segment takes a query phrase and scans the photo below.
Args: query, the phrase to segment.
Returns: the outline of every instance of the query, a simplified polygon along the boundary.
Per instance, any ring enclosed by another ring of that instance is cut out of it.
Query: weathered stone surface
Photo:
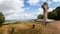
[[[47,22],[48,16],[47,18],[48,10],[48,3],[45,2],[45,4],[44,2],[42,6],[43,10],[43,16],[44,22]]]
[[[52,22],[56,20],[51,19],[47,19],[47,22]],[[44,20],[42,19],[37,19],[37,21],[44,22]]]

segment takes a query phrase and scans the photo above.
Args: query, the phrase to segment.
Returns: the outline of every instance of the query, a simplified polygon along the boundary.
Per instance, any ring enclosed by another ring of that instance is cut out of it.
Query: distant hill
[[[16,22],[27,21],[33,21],[37,19],[21,19],[19,20],[5,20],[5,23],[11,23]]]

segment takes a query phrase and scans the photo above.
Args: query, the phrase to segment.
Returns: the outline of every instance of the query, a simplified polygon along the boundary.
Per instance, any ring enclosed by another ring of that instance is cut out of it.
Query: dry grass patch
[[[60,29],[57,28],[56,23],[49,23],[46,26],[42,23],[41,22],[22,22],[22,23],[18,23],[18,24],[10,24],[10,25],[6,25],[2,27],[2,29],[0,31],[3,32],[3,31],[5,28],[8,28],[9,29],[9,34],[10,34],[12,28],[14,28],[14,34],[60,34]],[[35,25],[35,28],[33,29],[32,26],[34,24]],[[58,23],[57,25],[59,25]],[[2,30],[2,31],[1,31]]]

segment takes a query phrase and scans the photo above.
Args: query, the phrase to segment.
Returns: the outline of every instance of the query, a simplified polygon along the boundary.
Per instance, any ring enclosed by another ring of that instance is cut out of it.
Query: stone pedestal
[[[46,21],[48,22],[52,22],[56,20],[51,19],[47,19]],[[38,22],[44,22],[45,20],[41,19],[37,19]]]

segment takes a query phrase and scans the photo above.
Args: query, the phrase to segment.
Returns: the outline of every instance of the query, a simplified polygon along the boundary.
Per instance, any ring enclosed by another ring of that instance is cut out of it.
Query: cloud
[[[32,18],[37,19],[37,16],[41,14],[43,14],[43,9],[42,8],[38,8],[38,10],[36,12],[32,13],[33,18],[32,16]]]
[[[38,14],[43,14],[43,9],[41,8],[38,9]]]
[[[20,19],[32,19],[33,16],[31,14],[23,13],[19,13],[21,14],[17,13],[17,14],[15,13],[11,15],[8,15],[6,18],[10,20],[13,19],[11,20]]]
[[[56,8],[49,8],[48,12],[49,11],[50,12]]]
[[[0,11],[2,11],[5,16],[6,20],[10,20],[21,19],[32,19],[36,17],[32,14],[29,14],[24,12],[25,10],[26,9],[21,7],[24,7],[24,1],[22,0],[3,0],[0,4]],[[28,9],[30,8],[25,8]],[[1,1],[2,0],[0,0],[0,1]],[[36,2],[35,1],[35,3],[36,3]]]
[[[52,4],[52,2],[47,2],[48,4]]]
[[[24,7],[24,1],[22,0],[0,0],[0,11],[2,11],[6,18],[7,19],[16,19],[20,18],[19,14],[20,16],[20,13],[24,12],[25,9],[21,7]]]
[[[52,0],[55,2],[60,2],[60,0]]]
[[[27,9],[28,11],[30,8],[31,7],[25,8],[21,8],[24,7],[24,0],[0,0],[0,11],[2,11],[6,18],[6,20],[10,20],[21,19],[32,19],[37,18],[37,17],[39,14],[43,14],[43,9],[39,8],[38,10],[37,8],[37,11],[31,14],[32,13],[27,13],[23,12]],[[39,1],[40,2],[41,1],[45,2],[47,0],[28,0],[30,1],[26,1],[31,5],[38,5],[38,3],[40,7]],[[49,11],[51,11],[55,8],[49,8]],[[49,4],[51,4],[51,2],[46,2]],[[56,1],[58,1],[60,0],[56,0]],[[55,1],[55,0],[54,0],[54,3]],[[33,8],[33,7],[32,6],[32,8]],[[35,9],[35,8],[34,7],[34,9]]]
[[[23,14],[24,18],[22,19],[33,19],[34,17],[34,16],[30,14],[25,13]]]
[[[18,9],[19,6],[23,6],[23,1],[19,0],[6,0],[0,4],[0,10],[5,10],[9,9],[7,10],[14,9],[12,10]]]
[[[29,5],[34,5],[39,2],[41,1],[39,0],[30,0],[27,2],[31,4]]]
[[[40,1],[46,2],[46,0],[42,0]]]

